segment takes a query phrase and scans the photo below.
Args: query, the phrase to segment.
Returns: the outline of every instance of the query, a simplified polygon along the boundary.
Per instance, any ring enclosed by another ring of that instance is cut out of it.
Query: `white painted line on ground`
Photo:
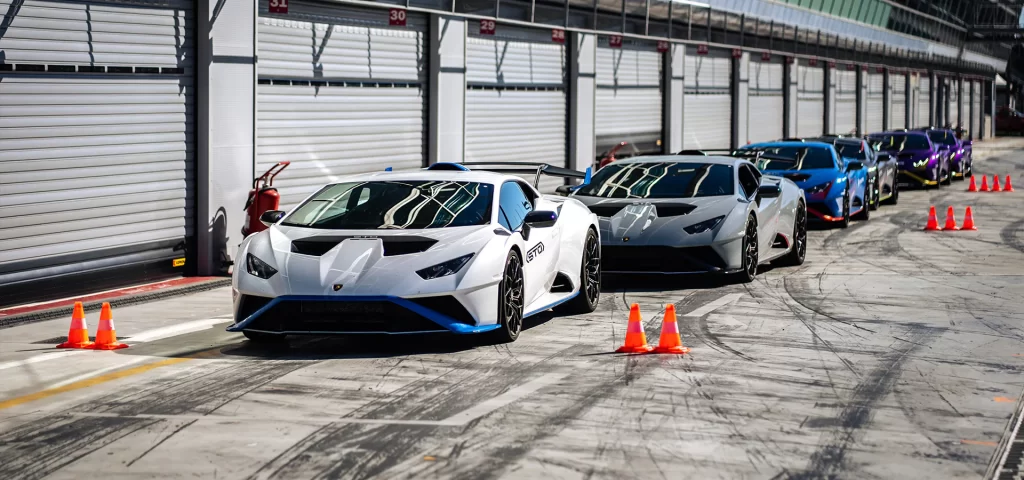
[[[526,383],[513,388],[502,394],[481,403],[464,411],[447,418],[443,422],[449,425],[465,425],[471,421],[486,415],[498,409],[508,405],[546,386],[555,384],[567,375],[567,373],[548,373]]]
[[[131,336],[127,343],[131,344],[138,343],[144,343],[203,330],[209,329],[218,324],[227,322],[227,318],[221,317],[215,317],[207,319],[192,321],[142,332],[136,335]],[[77,349],[52,352],[38,355],[22,360],[0,363],[0,371],[8,369],[22,367],[68,356],[92,352],[91,350],[81,350]]]
[[[741,293],[726,294],[724,296],[706,304],[703,306],[690,312],[683,314],[684,317],[701,317],[723,306],[727,305],[736,301],[743,296]]]
[[[4,370],[12,368],[16,368],[25,366],[46,361],[53,359],[65,357],[70,355],[82,353],[82,350],[63,350],[65,351],[60,351],[43,354],[28,358],[23,360],[0,363],[0,370]]]

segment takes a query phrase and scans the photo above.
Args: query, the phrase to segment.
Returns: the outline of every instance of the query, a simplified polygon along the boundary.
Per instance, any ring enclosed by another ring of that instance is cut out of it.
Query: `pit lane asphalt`
[[[53,338],[66,332],[66,319],[0,329],[0,479],[85,478],[99,473],[108,478],[794,478],[981,478],[1024,386],[1024,329],[1024,176],[1016,193],[968,194],[964,182],[936,191],[904,191],[897,206],[887,206],[845,230],[811,230],[805,266],[764,270],[749,286],[717,285],[707,280],[630,279],[607,284],[598,312],[585,316],[536,318],[515,344],[479,347],[470,338],[296,339],[286,348],[261,348],[225,331],[231,293],[224,289],[115,310],[118,332],[134,347],[114,352],[53,353]],[[665,304],[675,303],[685,344],[694,350],[687,356],[627,356],[610,353],[622,342],[629,303],[642,305],[648,339],[656,343]],[[979,147],[978,173],[1024,175],[1024,142]],[[959,221],[966,205],[973,206],[978,232],[922,232],[929,205],[956,207]]]

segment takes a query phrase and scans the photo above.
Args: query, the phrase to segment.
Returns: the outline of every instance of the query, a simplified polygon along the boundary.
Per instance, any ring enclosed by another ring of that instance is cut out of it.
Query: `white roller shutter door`
[[[890,73],[890,95],[891,123],[889,127],[890,130],[908,128],[906,124],[907,117],[906,114],[906,74]]]
[[[930,110],[931,100],[931,82],[929,77],[923,75],[919,77],[917,115],[916,124],[911,126],[914,128],[928,126],[931,114]]]
[[[801,63],[798,67],[797,116],[797,137],[813,137],[824,134],[824,69],[819,66],[811,66]]]
[[[856,130],[856,72],[851,70],[837,70],[835,84],[835,102],[834,118],[835,132],[827,132],[837,134],[846,134]]]
[[[467,46],[467,80],[465,134],[465,156],[467,162],[521,162],[544,163],[559,166],[566,166],[566,126],[565,49],[563,45],[551,42],[550,30],[538,30],[499,25],[496,36],[470,36]],[[541,191],[552,191],[564,182],[559,177],[542,177]]]
[[[257,123],[257,175],[280,161],[293,162],[275,181],[281,195],[281,208],[288,209],[327,183],[337,181],[345,175],[384,170],[387,166],[397,170],[422,168],[424,161],[424,104],[426,95],[424,51],[426,21],[424,16],[408,13],[407,27],[388,27],[387,11],[346,9],[320,4],[292,1],[287,16],[266,13],[267,2],[260,2],[261,13],[258,24],[259,74]]]
[[[707,55],[698,55],[695,47],[687,47],[685,59],[683,142],[685,149],[727,149],[731,147],[731,132],[732,110],[730,89],[731,77],[731,61],[730,52],[713,50]]]
[[[867,78],[866,117],[866,133],[875,133],[883,131],[884,127],[884,74],[878,73],[870,72],[866,74]]]
[[[12,6],[11,0],[0,0],[0,10],[8,13],[0,34],[0,54],[7,67],[0,75],[0,286],[63,275],[158,262],[171,267],[171,258],[184,257],[185,240],[193,234],[194,155],[193,8],[190,1],[88,3],[27,0]]]
[[[764,61],[752,58],[749,63],[748,90],[747,142],[756,143],[781,139],[783,135],[783,94],[782,90],[783,72],[783,66],[778,60],[772,61]]]
[[[661,84],[662,54],[656,51],[655,45],[647,42],[624,42],[622,48],[609,48],[603,40],[597,50],[596,89],[596,128],[597,153],[604,152],[623,141],[628,142],[644,153],[661,153],[662,123],[662,101]]]

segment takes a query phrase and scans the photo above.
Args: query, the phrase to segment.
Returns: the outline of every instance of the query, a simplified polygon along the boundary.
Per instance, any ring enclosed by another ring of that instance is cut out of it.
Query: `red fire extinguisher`
[[[243,236],[262,231],[267,228],[260,220],[261,215],[267,211],[279,209],[280,196],[276,188],[272,186],[273,179],[291,163],[289,162],[279,162],[259,177],[255,179],[244,208],[247,214],[247,220],[242,229]]]

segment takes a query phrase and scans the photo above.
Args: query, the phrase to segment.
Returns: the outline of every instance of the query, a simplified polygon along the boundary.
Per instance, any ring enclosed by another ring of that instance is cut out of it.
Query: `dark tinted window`
[[[899,133],[899,134],[882,135],[870,137],[870,140],[876,150],[889,152],[907,150],[915,150],[930,149],[931,147],[927,139],[924,135]]]
[[[739,180],[746,197],[752,196],[757,190],[759,186],[759,179],[751,167],[744,165],[739,169]]]
[[[941,130],[929,130],[928,133],[928,137],[935,143],[940,144],[951,145],[955,145],[957,140],[953,132],[949,131]]]
[[[758,166],[762,171],[771,170],[798,170],[821,169],[832,169],[836,168],[830,148],[821,147],[801,147],[794,146],[786,147],[757,148],[768,158],[763,158]]]
[[[509,230],[513,231],[519,228],[523,223],[527,213],[531,212],[533,207],[531,202],[525,194],[522,188],[515,182],[507,182],[502,185],[499,198],[499,204],[500,210],[499,219],[499,223]]]
[[[298,207],[282,224],[292,226],[327,229],[421,229],[489,224],[493,191],[492,185],[473,182],[429,181],[369,181],[334,184],[326,187]]]
[[[837,142],[835,145],[837,152],[843,158],[859,160],[863,161],[867,159],[867,154],[861,142],[853,143],[843,143]]]
[[[594,176],[591,183],[577,190],[576,195],[592,196],[610,198],[684,198],[729,195],[734,194],[732,166],[728,165],[688,162],[684,163],[664,162],[662,163],[643,163],[611,164],[601,169]]]

